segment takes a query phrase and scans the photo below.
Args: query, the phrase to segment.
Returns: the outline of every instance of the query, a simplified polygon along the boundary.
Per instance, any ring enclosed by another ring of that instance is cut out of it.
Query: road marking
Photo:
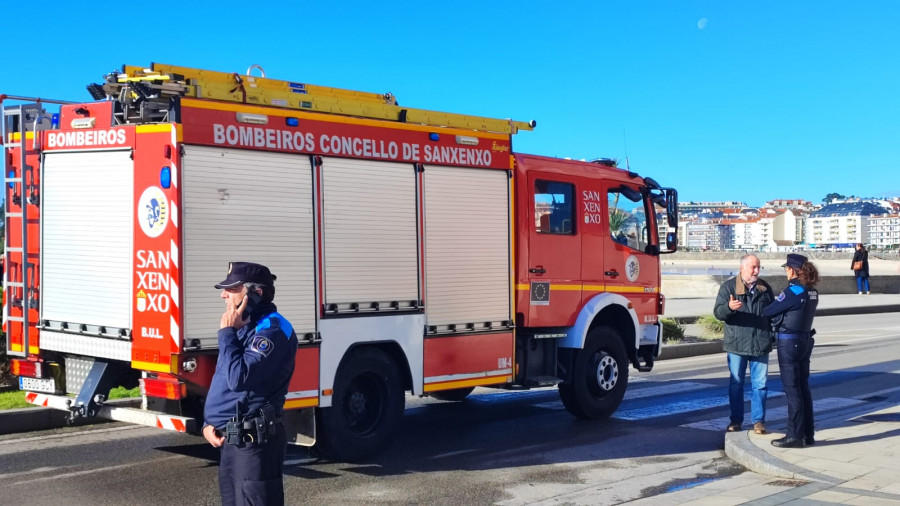
[[[0,446],[9,444],[36,441],[46,441],[54,439],[72,439],[72,432],[65,432],[67,433],[54,434],[32,437],[6,440],[0,441]],[[101,429],[77,431],[79,435],[92,434],[96,434],[112,432],[147,428],[146,426],[134,425],[127,425],[129,426]],[[154,431],[158,431],[158,429],[153,429]]]
[[[467,449],[463,450],[460,450],[436,455],[428,458],[432,460],[434,459],[438,459],[465,454],[470,453],[476,451],[475,449]]]
[[[307,457],[309,458],[298,459],[284,460],[284,466],[302,465],[309,464],[319,461],[318,457]]]
[[[863,338],[853,339],[848,339],[837,341],[829,341],[826,343],[819,343],[823,345],[827,344],[829,345],[842,344],[850,344],[882,339],[895,337],[895,334],[885,334],[881,335],[877,335]]]
[[[900,391],[900,387],[894,387],[886,389],[880,391],[872,392],[860,395],[855,397],[857,399],[864,400],[872,397],[883,396],[893,393],[897,391]],[[895,375],[900,374],[900,370],[896,370],[885,373],[888,374]]]
[[[669,383],[654,387],[649,387],[631,390],[627,390],[625,396],[625,400],[629,400],[680,393],[703,390],[703,389],[716,388],[717,386],[709,383],[687,382],[679,382],[675,383]]]
[[[706,397],[688,401],[672,402],[648,407],[622,410],[618,411],[612,415],[613,418],[632,421],[656,418],[673,415],[725,406],[729,404],[728,395]],[[783,396],[783,392],[775,391],[769,391],[768,398],[772,398]],[[745,403],[749,398],[749,392],[745,392]]]
[[[155,465],[165,461],[184,458],[184,456],[176,455],[177,456],[166,457],[149,461],[144,461],[87,470],[60,474],[11,483],[15,485],[29,484],[61,479],[77,477],[100,473],[112,472],[137,466],[148,465]]]
[[[14,477],[22,476],[32,474],[36,474],[54,471],[59,468],[53,467],[40,467],[31,470],[13,473],[0,474],[0,481],[8,479]]]
[[[709,383],[689,382],[676,382],[674,383],[668,383],[657,386],[632,389],[626,390],[624,401],[661,396],[691,392],[714,388],[718,386]],[[555,400],[548,402],[531,404],[532,406],[546,409],[557,410],[565,409],[560,400]]]
[[[824,398],[826,399],[814,400],[813,405],[815,413],[845,408],[867,402],[858,399],[848,398]],[[730,422],[730,418],[727,416],[680,425],[679,427],[693,428],[703,430],[724,431],[727,426]],[[767,410],[766,417],[766,423],[787,420],[787,406],[782,406],[777,408]],[[747,425],[748,429],[753,425]],[[773,397],[770,393],[769,397]]]

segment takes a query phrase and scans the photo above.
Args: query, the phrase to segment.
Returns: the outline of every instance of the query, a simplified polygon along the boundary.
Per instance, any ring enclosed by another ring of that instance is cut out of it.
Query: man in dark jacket
[[[741,430],[744,416],[744,379],[749,364],[751,388],[751,415],[754,433],[765,434],[765,407],[767,392],[768,359],[774,343],[774,335],[768,319],[762,316],[763,309],[772,303],[774,297],[770,286],[759,278],[760,260],[754,254],[746,254],[741,259],[739,275],[721,284],[714,307],[714,317],[724,322],[724,349],[727,353],[727,361],[730,373],[729,389],[730,421],[726,431],[732,432]]]

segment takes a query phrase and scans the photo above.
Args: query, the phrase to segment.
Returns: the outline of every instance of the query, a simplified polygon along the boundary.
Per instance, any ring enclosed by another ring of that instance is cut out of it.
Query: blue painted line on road
[[[720,479],[722,478],[711,478],[707,479],[703,479],[680,485],[673,486],[666,490],[666,493],[674,492],[689,489],[698,486],[706,484]]]
[[[677,396],[674,401],[660,403],[657,397],[647,396],[634,401],[625,401],[612,418],[632,421],[650,419],[718,408],[729,405],[726,384],[712,397],[707,389],[686,391]],[[810,378],[811,387],[821,387],[864,377],[873,373],[853,371],[828,371],[812,374]],[[780,380],[773,376],[767,381],[768,393],[768,399],[783,396],[783,388]],[[744,399],[749,401],[749,379],[745,387]]]
[[[629,389],[621,406],[612,418],[632,421],[649,419],[720,408],[728,406],[727,377],[709,381],[692,381],[654,382],[652,387],[643,382],[639,388]],[[555,388],[549,387],[523,392],[495,391],[472,395],[465,401],[471,405],[502,403],[507,401],[528,403],[537,408],[559,410],[564,409]],[[824,371],[811,374],[810,383],[812,387],[820,387],[863,378],[876,373],[861,371]],[[767,382],[769,399],[784,396],[781,382],[776,374],[771,374]],[[425,405],[407,408],[406,413],[410,415],[453,406],[449,403]],[[750,398],[749,378],[745,383],[744,398],[747,402]]]

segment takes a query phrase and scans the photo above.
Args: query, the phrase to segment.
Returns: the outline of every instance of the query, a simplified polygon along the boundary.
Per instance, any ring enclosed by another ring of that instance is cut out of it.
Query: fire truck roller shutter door
[[[203,348],[217,347],[216,324],[221,316],[222,304],[212,287],[231,260],[238,259],[265,264],[276,276],[276,299],[280,313],[291,322],[299,338],[316,330],[314,249],[311,169],[308,156],[237,149],[186,146],[183,161],[184,241],[185,313],[185,336],[189,339],[199,339]]]
[[[134,166],[129,149],[108,151],[77,151],[46,154],[43,169],[42,220],[42,319],[69,323],[71,329],[73,323],[97,325],[122,329],[131,329],[132,274],[132,229],[135,210],[133,192]],[[86,286],[90,286],[90,296],[85,296]]]
[[[500,322],[510,320],[509,211],[509,179],[506,171],[450,167],[426,166],[424,174],[426,264],[427,325],[439,329],[451,324],[463,329],[469,323],[479,328],[489,321],[498,329]]]
[[[353,159],[324,158],[322,163],[324,276],[326,307],[349,308],[354,304],[363,309],[374,307],[390,307],[393,302],[398,302],[401,308],[408,308],[419,300],[418,237],[416,197],[416,178],[414,165]]]

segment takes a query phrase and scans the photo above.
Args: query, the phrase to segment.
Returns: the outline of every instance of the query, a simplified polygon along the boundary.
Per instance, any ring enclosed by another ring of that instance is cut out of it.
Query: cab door
[[[626,183],[608,183],[606,187],[606,231],[604,235],[603,276],[606,291],[623,295],[631,301],[639,318],[639,323],[651,323],[657,321],[657,298],[659,291],[659,267],[656,252],[658,248],[658,240],[656,234],[654,210],[647,197],[639,191],[637,186]]]
[[[580,307],[581,293],[581,236],[580,225],[576,218],[579,207],[577,181],[573,176],[538,172],[529,172],[528,180],[530,201],[526,217],[529,237],[526,276],[529,286],[529,296],[527,301],[528,326],[535,327],[571,325]]]

